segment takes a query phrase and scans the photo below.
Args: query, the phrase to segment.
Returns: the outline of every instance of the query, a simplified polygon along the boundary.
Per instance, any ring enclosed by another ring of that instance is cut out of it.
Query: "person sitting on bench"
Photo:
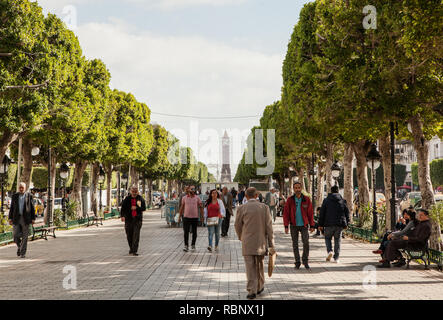
[[[395,227],[396,232],[386,232],[378,250],[373,251],[374,254],[381,254],[382,256],[389,242],[394,239],[399,239],[404,236],[409,234],[416,226],[420,222],[416,219],[416,215],[415,211],[405,209],[402,214],[402,216],[398,221]],[[381,263],[385,261],[380,260]]]
[[[399,249],[423,250],[431,234],[431,223],[429,217],[429,212],[424,209],[418,209],[418,218],[419,222],[415,228],[411,231],[409,236],[404,236],[400,239],[396,239],[389,242],[383,255],[384,262],[377,267],[384,268],[391,268],[391,261],[398,260],[398,262],[394,265],[397,267],[401,267],[407,264],[406,263]]]

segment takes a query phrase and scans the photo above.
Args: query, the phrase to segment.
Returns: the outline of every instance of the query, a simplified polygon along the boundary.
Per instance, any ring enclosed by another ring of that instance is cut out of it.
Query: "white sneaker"
[[[331,260],[333,256],[333,252],[329,252],[327,257],[326,260],[327,262],[331,261]]]
[[[334,262],[337,264],[341,263],[340,262],[340,260],[338,259],[334,259]]]
[[[191,246],[191,251],[195,251],[196,249],[196,247],[195,246]]]

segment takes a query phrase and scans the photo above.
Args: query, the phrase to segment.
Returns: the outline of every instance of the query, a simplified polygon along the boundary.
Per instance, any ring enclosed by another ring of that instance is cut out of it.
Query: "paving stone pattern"
[[[30,241],[26,260],[16,256],[15,244],[0,248],[0,299],[32,299],[107,300],[111,299],[124,300],[132,299],[137,300],[244,300],[247,294],[244,261],[241,255],[241,243],[238,241],[232,224],[227,238],[221,238],[219,253],[208,252],[207,228],[199,228],[196,252],[183,252],[183,232],[181,228],[169,228],[158,210],[145,212],[138,257],[130,256],[122,222],[118,220],[105,220],[104,225],[57,232],[57,239]],[[281,300],[306,299],[443,299],[443,273],[436,270],[425,271],[422,265],[412,262],[410,270],[394,268],[365,272],[365,267],[370,269],[377,264],[379,257],[371,253],[378,245],[364,243],[348,238],[343,240],[340,264],[325,262],[326,252],[323,236],[310,238],[310,271],[303,269],[295,270],[290,235],[285,234],[280,216],[274,226],[276,247],[278,254],[276,267],[272,278],[266,277],[265,292],[257,299],[274,299]],[[77,271],[77,289],[64,290],[63,282],[68,273],[62,273],[65,266],[74,266]],[[367,277],[376,280],[376,284],[367,281]]]

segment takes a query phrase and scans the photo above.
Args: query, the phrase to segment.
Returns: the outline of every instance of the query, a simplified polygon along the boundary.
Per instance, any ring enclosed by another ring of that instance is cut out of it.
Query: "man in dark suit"
[[[226,216],[223,220],[222,225],[222,229],[221,236],[225,238],[228,234],[228,232],[230,224],[230,217],[233,216],[233,208],[232,210],[233,204],[233,197],[231,193],[229,192],[227,187],[223,187],[221,198],[225,207],[226,211]]]
[[[9,214],[9,224],[13,226],[13,235],[14,241],[17,245],[17,256],[19,256],[24,259],[26,254],[27,248],[27,242],[29,234],[29,225],[35,223],[36,216],[35,215],[35,209],[33,200],[33,196],[28,192],[26,192],[26,183],[20,183],[19,188],[19,192],[14,194],[11,200],[11,204]]]
[[[124,200],[122,204],[121,211],[121,219],[125,224],[125,229],[130,250],[129,249],[129,254],[135,256],[140,255],[137,253],[138,249],[140,236],[140,232],[142,225],[143,217],[143,213],[146,209],[145,200],[138,193],[138,187],[131,187],[131,194],[127,196]]]

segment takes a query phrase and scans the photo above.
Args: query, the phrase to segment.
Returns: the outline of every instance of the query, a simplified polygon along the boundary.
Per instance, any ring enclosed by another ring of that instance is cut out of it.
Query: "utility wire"
[[[261,115],[253,116],[241,116],[221,117],[208,117],[198,116],[182,115],[164,114],[166,113],[151,112],[151,114],[156,115],[167,116],[169,117],[186,118],[205,119],[210,120],[214,120],[233,119],[240,119],[253,118],[257,118],[261,117]]]

